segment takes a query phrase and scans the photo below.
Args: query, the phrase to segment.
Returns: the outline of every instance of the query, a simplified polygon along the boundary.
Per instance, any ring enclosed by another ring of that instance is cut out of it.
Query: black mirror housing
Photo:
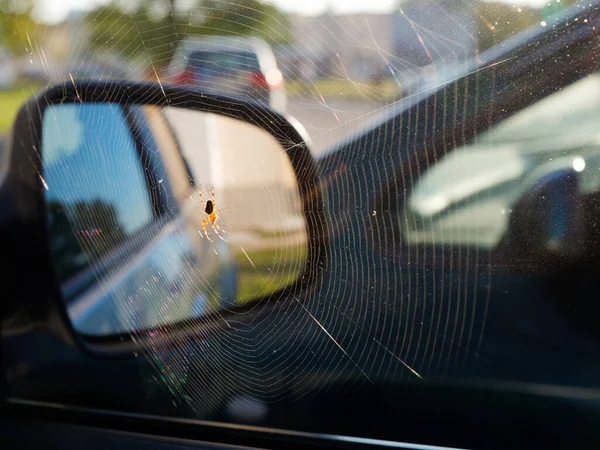
[[[308,232],[308,254],[302,276],[292,285],[271,297],[281,299],[287,293],[312,286],[318,281],[318,267],[324,255],[325,238],[322,201],[318,179],[317,165],[300,131],[285,118],[261,104],[223,96],[205,94],[194,88],[147,83],[79,81],[51,87],[23,105],[15,121],[3,171],[0,175],[0,222],[3,238],[0,248],[4,256],[2,262],[4,298],[1,320],[3,336],[23,333],[33,329],[48,329],[65,341],[97,356],[131,355],[139,345],[126,334],[103,337],[83,336],[75,331],[62,298],[61,288],[51,256],[44,193],[47,188],[43,175],[41,148],[43,114],[47,106],[68,103],[114,103],[122,105],[143,105],[184,108],[233,118],[255,126],[269,133],[282,145],[293,167],[298,183]],[[168,339],[179,340],[193,331],[183,323],[170,328]],[[223,321],[205,321],[207,327],[220,327]],[[249,306],[240,306],[236,312],[251,311]]]

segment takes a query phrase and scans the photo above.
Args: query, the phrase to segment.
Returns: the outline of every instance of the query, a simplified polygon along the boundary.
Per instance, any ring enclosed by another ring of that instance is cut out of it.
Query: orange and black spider
[[[206,228],[209,222],[211,223],[211,226],[215,234],[221,239],[226,242],[219,232],[228,233],[217,224],[218,218],[218,214],[227,208],[219,210],[216,209],[215,195],[214,190],[214,185],[211,185],[211,200],[208,200],[206,203],[203,201],[201,188],[198,189],[201,204],[204,208],[204,212],[208,215],[201,223],[202,230],[200,234],[204,234],[209,241],[214,242],[209,236],[207,232]]]

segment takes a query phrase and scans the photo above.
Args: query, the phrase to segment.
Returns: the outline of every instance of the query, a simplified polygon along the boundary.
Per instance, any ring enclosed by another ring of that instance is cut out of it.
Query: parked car
[[[180,84],[194,85],[206,92],[220,93],[255,100],[269,105],[278,112],[284,112],[286,107],[286,96],[283,75],[279,69],[272,48],[264,41],[257,38],[224,37],[213,36],[214,37],[186,38],[179,46],[168,68],[171,81]]]

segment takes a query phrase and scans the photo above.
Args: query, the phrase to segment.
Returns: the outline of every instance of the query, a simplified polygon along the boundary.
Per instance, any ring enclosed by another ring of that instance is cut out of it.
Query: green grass
[[[401,91],[394,79],[390,78],[384,80],[380,83],[369,83],[357,82],[345,79],[339,79],[330,78],[326,79],[320,79],[310,83],[295,81],[291,81],[286,84],[287,93],[292,96],[298,96],[333,97],[357,100],[369,100],[392,101],[398,99],[401,95]]]
[[[18,84],[7,90],[0,90],[0,134],[5,134],[9,132],[11,128],[17,113],[22,104],[31,96],[39,90],[39,86],[27,84]]]
[[[239,268],[239,289],[236,304],[243,304],[251,300],[256,299],[277,291],[295,282],[301,274],[307,255],[307,249],[305,245],[272,249],[262,249],[248,252],[248,257],[242,252],[236,253],[235,257]]]

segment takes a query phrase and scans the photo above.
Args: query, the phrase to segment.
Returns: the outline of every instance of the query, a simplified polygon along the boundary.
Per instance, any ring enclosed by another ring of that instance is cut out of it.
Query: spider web
[[[503,307],[490,305],[491,293],[504,275],[494,273],[487,249],[495,239],[493,233],[473,240],[491,214],[482,208],[466,218],[450,213],[441,226],[433,216],[421,220],[405,211],[419,185],[425,207],[434,209],[439,179],[422,176],[442,164],[465,177],[478,167],[472,160],[448,160],[445,153],[468,142],[459,130],[444,144],[433,144],[420,133],[440,122],[433,115],[422,121],[422,111],[398,115],[443,84],[455,86],[434,99],[445,114],[441,133],[454,129],[469,102],[471,116],[477,116],[486,99],[468,99],[473,90],[452,80],[463,70],[491,71],[495,68],[478,64],[481,25],[492,34],[505,25],[484,16],[473,1],[454,2],[430,1],[396,5],[386,14],[337,14],[333,10],[316,17],[298,15],[284,23],[278,15],[267,16],[272,27],[252,23],[257,11],[242,5],[238,11],[246,32],[268,40],[284,29],[291,43],[275,47],[284,76],[300,78],[288,84],[286,113],[298,121],[310,137],[311,151],[321,163],[321,184],[326,200],[325,220],[330,243],[324,252],[319,285],[294,291],[273,301],[255,302],[242,312],[231,305],[218,308],[209,319],[201,309],[195,317],[179,304],[181,292],[194,287],[216,298],[222,297],[219,278],[194,269],[183,274],[172,270],[173,261],[165,258],[160,269],[139,280],[140,297],[111,299],[129,313],[120,321],[135,340],[142,337],[135,315],[149,307],[156,309],[158,326],[147,335],[138,357],[145,384],[166,386],[182,413],[199,418],[262,424],[291,408],[301,409],[316,399],[349,387],[384,382],[423,384],[429,381],[493,377],[535,380],[537,373],[521,373],[523,361],[499,368],[483,351],[500,344],[485,337],[490,313],[509,314]],[[69,47],[69,59],[83,61],[97,55],[122,67],[130,79],[167,83],[186,68],[185,59],[169,67],[172,50],[157,48],[152,40],[142,40],[143,53],[155,55],[150,65],[125,59],[123,45],[106,46],[96,54],[83,40]],[[273,283],[292,261],[299,274],[302,265],[295,235],[285,233],[275,236],[277,250],[270,261],[261,263],[241,244],[241,256],[260,276],[258,292]],[[220,166],[222,180],[251,174],[264,200],[260,211],[283,210],[288,198],[273,191],[266,179],[270,166],[265,159],[236,171],[235,157],[231,165]],[[195,159],[191,149],[187,159],[195,185],[188,196],[204,219],[197,191],[201,188],[204,202],[209,199],[215,172],[205,172],[212,162]],[[182,319],[197,330],[195,338],[170,347],[164,335],[172,331],[171,322]],[[48,63],[40,42],[27,42],[33,59],[41,64],[49,78],[64,79],[64,74]],[[190,142],[197,142],[199,130],[187,125],[181,112],[164,120]],[[212,7],[200,5],[178,12],[188,16],[190,29],[199,28]],[[255,197],[249,194],[240,196],[219,214],[226,232],[228,220]],[[234,241],[228,233],[209,243],[196,228],[206,250],[223,255]],[[526,357],[513,330],[494,330],[513,355]],[[97,65],[86,69],[93,77],[112,76],[109,70]],[[82,185],[87,184],[64,164],[63,173]],[[548,313],[544,328],[562,323],[555,315]],[[167,179],[169,168],[155,167],[157,180]],[[502,204],[494,209],[494,221],[502,224]],[[116,171],[103,174],[105,186],[110,186]],[[90,32],[98,31],[102,23],[89,23]],[[172,277],[179,277],[177,292],[172,291]],[[180,250],[173,246],[163,254],[172,256]],[[150,25],[140,18],[130,26]],[[140,238],[149,242],[155,237],[149,232]],[[125,146],[124,137],[114,135],[119,145]],[[378,134],[366,132],[379,124]],[[285,425],[303,427],[299,416],[297,423]],[[517,279],[514,289],[527,282]],[[342,153],[331,150],[345,144]],[[217,188],[216,209],[221,207]],[[170,218],[177,219],[175,204]],[[477,132],[470,145],[480,141]],[[106,29],[107,36],[120,30]],[[54,185],[46,179],[49,192]],[[161,2],[148,2],[158,8]]]

